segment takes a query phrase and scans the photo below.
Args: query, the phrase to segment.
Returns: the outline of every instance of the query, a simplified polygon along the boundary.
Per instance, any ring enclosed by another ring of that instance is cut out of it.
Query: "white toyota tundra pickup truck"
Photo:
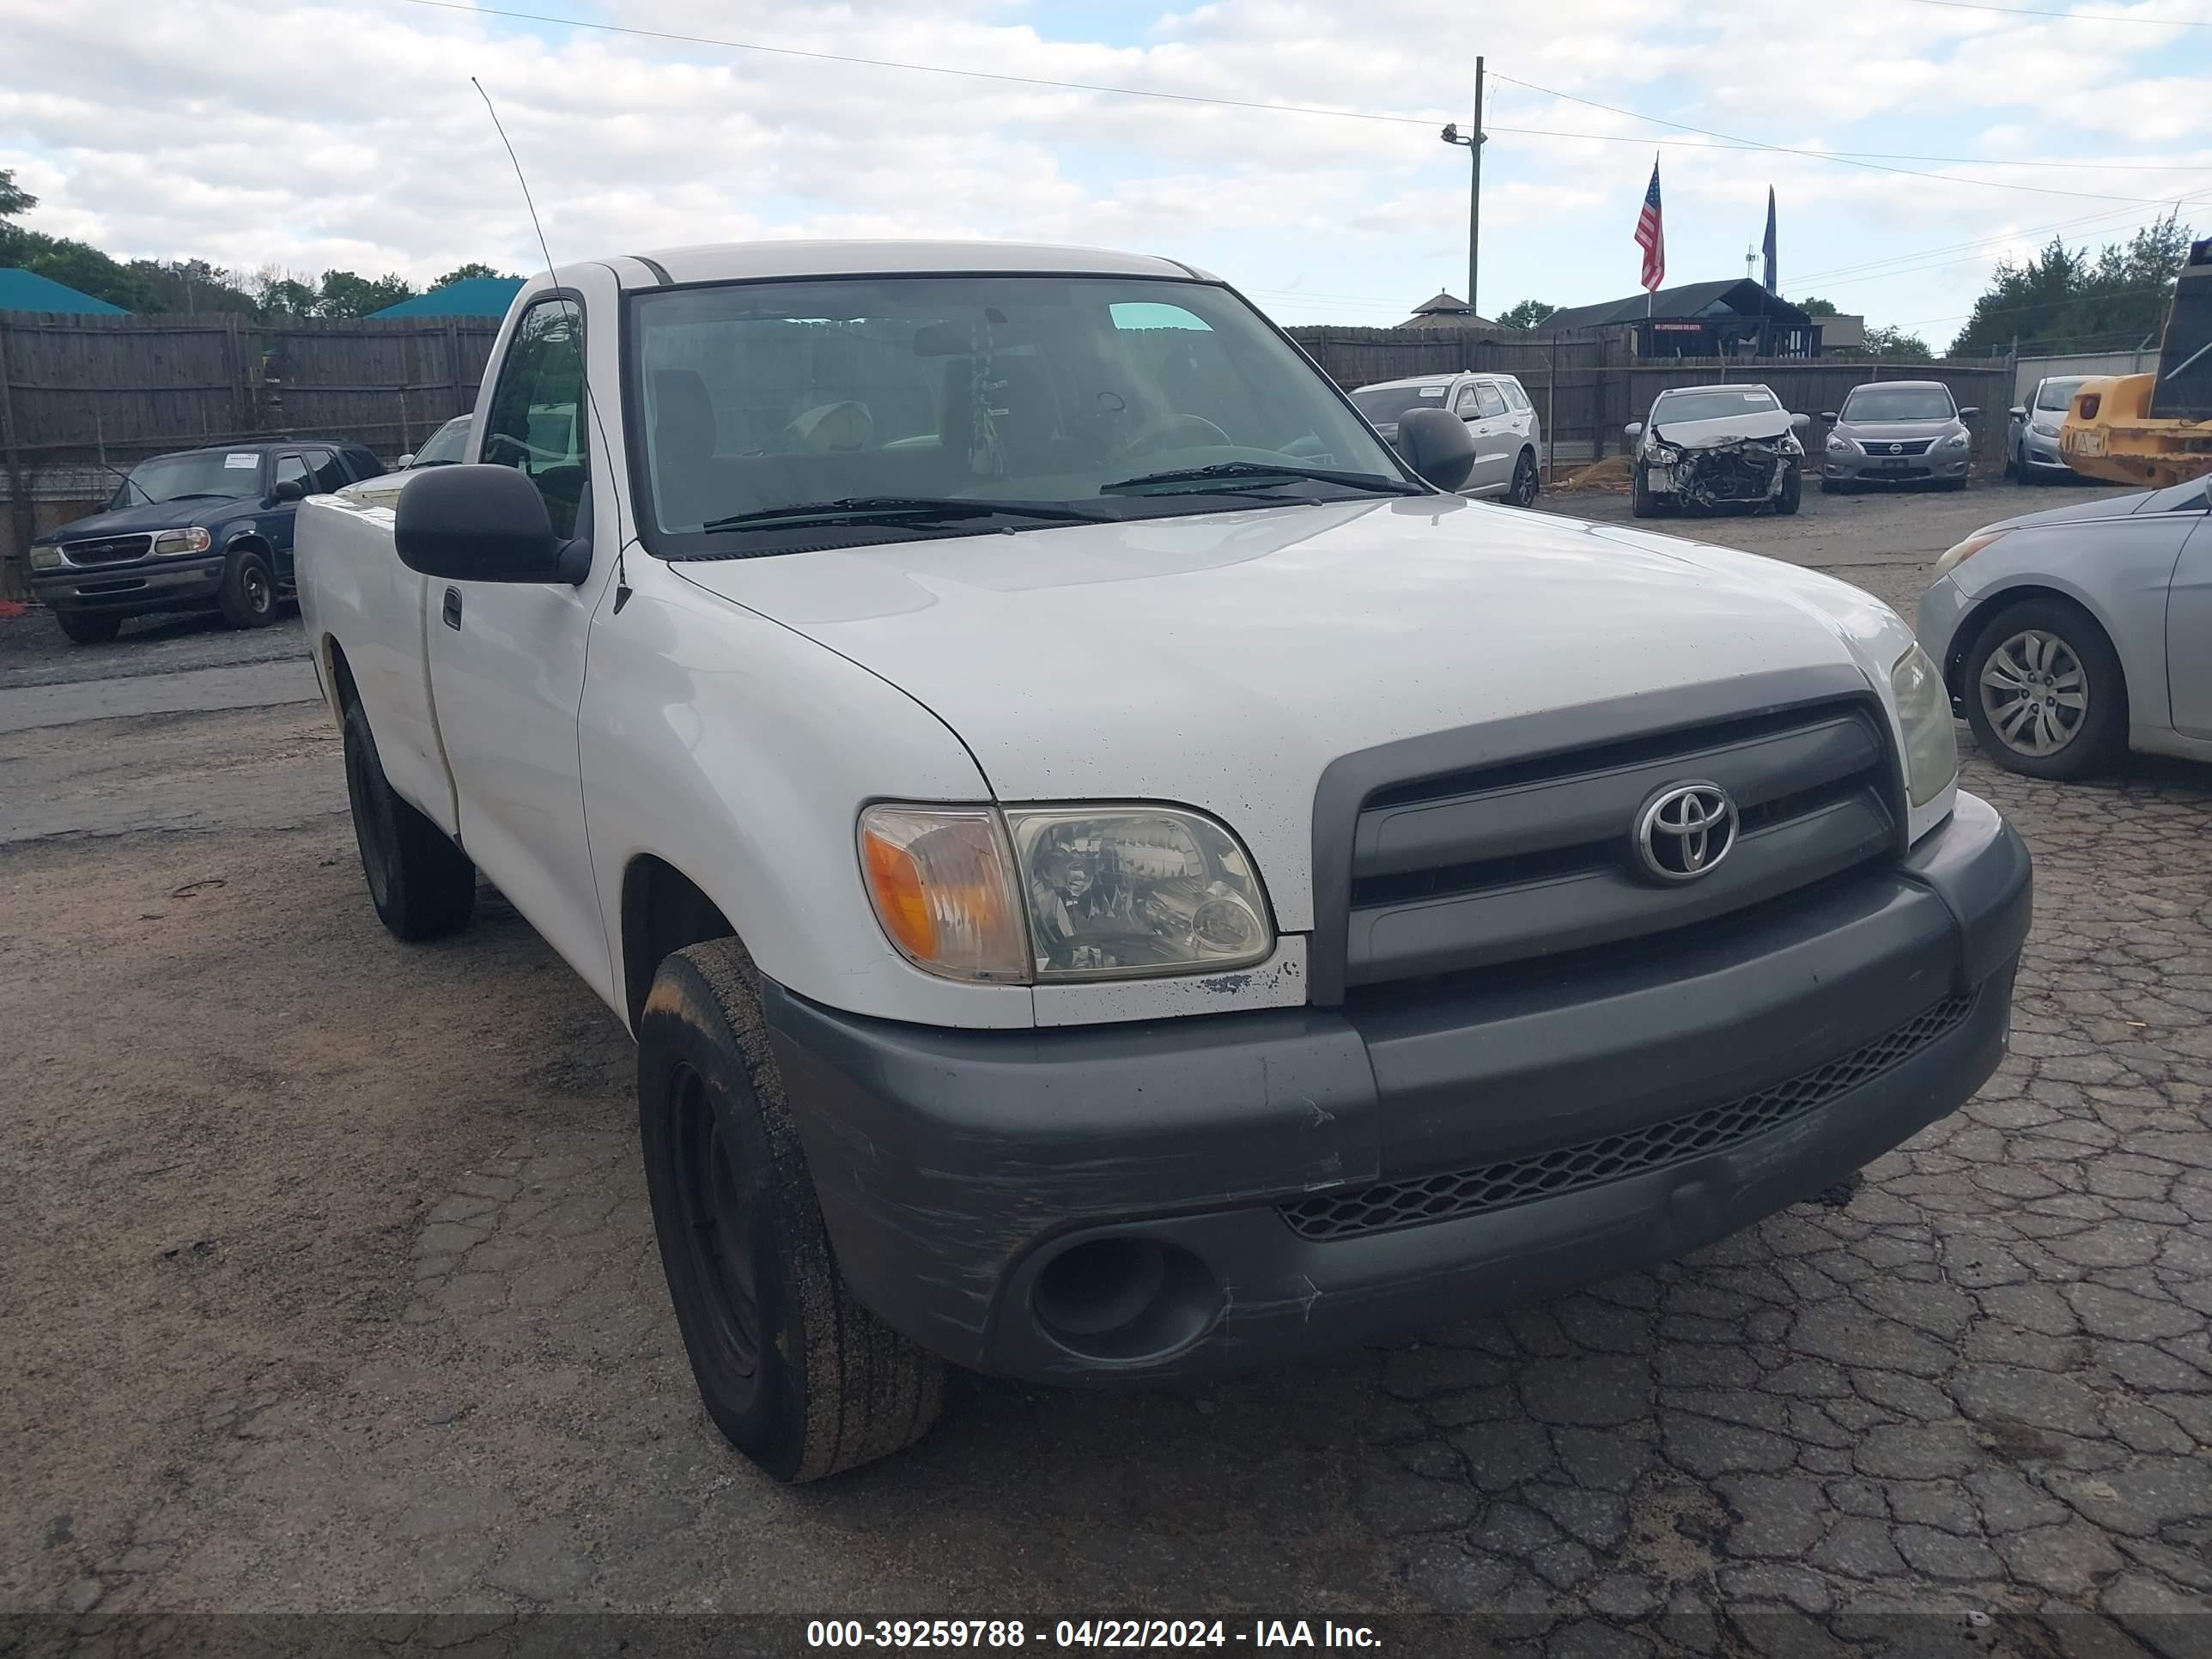
[[[370,897],[392,933],[419,940],[465,925],[480,875],[494,883],[635,1036],[642,1162],[674,1310],[707,1409],[738,1449],[781,1479],[815,1479],[908,1444],[932,1423],[947,1364],[1030,1380],[1098,1380],[1257,1364],[1385,1338],[1681,1254],[1827,1188],[1969,1098],[2002,1058],[2032,888],[2024,844],[1990,807],[1959,790],[1949,699],[1904,622],[1858,589],[1754,556],[1461,499],[1472,445],[1449,411],[1417,411],[1386,445],[1327,378],[1233,289],[1175,260],[1021,245],[774,243],[612,257],[537,277],[518,296],[485,374],[463,463],[416,472],[388,506],[320,496],[301,505],[296,554],[307,632],[336,719]]]

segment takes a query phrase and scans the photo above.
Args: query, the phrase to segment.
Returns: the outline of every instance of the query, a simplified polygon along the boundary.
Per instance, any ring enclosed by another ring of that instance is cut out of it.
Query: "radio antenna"
[[[510,158],[550,276],[556,288],[561,284],[520,161],[489,95],[476,76],[471,76],[471,83],[478,92]],[[587,364],[588,342],[579,353],[579,369],[583,393],[611,472],[613,454],[602,416],[591,386]],[[626,540],[622,531],[619,493],[614,496],[617,525],[615,615],[619,615],[632,594],[626,578]]]

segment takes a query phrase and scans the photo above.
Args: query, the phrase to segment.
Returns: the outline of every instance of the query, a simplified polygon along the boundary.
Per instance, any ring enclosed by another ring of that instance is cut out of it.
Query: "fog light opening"
[[[1065,1250],[1048,1262],[1037,1277],[1031,1295],[1032,1308],[1043,1333],[1063,1347],[1090,1358],[1136,1361],[1164,1356],[1189,1345],[1210,1329],[1221,1307],[1218,1288],[1199,1258],[1182,1248],[1141,1237],[1119,1236],[1085,1241]]]

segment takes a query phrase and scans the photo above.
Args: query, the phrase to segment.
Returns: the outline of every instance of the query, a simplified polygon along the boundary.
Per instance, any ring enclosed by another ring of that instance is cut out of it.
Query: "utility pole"
[[[1444,142],[1469,149],[1471,158],[1471,173],[1467,305],[1471,317],[1478,314],[1480,212],[1482,146],[1486,140],[1482,130],[1485,73],[1485,58],[1477,56],[1474,121],[1469,132],[1462,136],[1455,123],[1445,125],[1440,136]]]

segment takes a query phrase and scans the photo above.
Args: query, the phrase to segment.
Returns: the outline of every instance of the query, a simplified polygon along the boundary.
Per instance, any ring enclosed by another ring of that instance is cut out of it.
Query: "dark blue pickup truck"
[[[33,597],[52,609],[64,634],[79,644],[112,641],[128,617],[216,608],[236,628],[258,627],[274,619],[278,601],[294,590],[293,524],[297,502],[306,495],[329,493],[387,470],[366,447],[355,442],[289,440],[212,447],[160,456],[141,463],[123,480],[105,511],[42,534],[29,549]]]

